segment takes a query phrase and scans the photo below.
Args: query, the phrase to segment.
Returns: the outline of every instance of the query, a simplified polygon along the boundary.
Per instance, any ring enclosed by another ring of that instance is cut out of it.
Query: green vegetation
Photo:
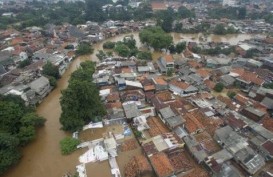
[[[101,60],[105,59],[107,55],[105,54],[103,50],[99,50],[97,54],[96,55],[99,60]]]
[[[23,68],[31,64],[32,60],[30,59],[26,59],[22,61],[20,61],[18,66],[19,68]]]
[[[173,76],[173,71],[174,73],[173,69],[168,69],[167,72],[167,76],[169,77]]]
[[[115,46],[115,42],[108,41],[104,43],[103,44],[103,49],[113,49]]]
[[[273,14],[271,13],[269,14],[264,16],[265,22],[272,24],[273,24]]]
[[[217,24],[214,29],[213,32],[215,34],[220,35],[231,34],[238,33],[238,29],[237,31],[233,26],[230,26],[226,28],[225,27],[223,24]]]
[[[212,55],[212,56],[221,54],[228,55],[235,51],[235,50],[234,46],[226,47],[228,48],[222,48],[218,46],[214,48],[206,49],[201,49],[200,47],[196,46],[195,45],[192,49],[193,54],[194,53],[206,55]]]
[[[236,92],[230,92],[230,90],[227,94],[228,97],[232,99],[233,98],[236,96]]]
[[[63,155],[67,155],[70,154],[77,149],[77,145],[81,144],[80,143],[80,140],[69,137],[67,137],[65,138],[60,141],[60,145],[61,151]]]
[[[224,84],[222,83],[217,83],[214,88],[215,91],[217,92],[221,92],[224,88]]]
[[[76,51],[76,54],[79,55],[85,55],[92,54],[94,49],[93,49],[91,45],[87,43],[81,43],[78,47]]]
[[[142,30],[139,34],[140,40],[141,42],[146,44],[152,47],[156,50],[161,50],[159,49],[167,48],[171,45],[173,41],[172,36],[166,33],[159,27],[150,27]]]
[[[61,78],[60,77],[59,71],[58,67],[54,65],[50,62],[48,61],[43,67],[42,74],[46,76],[49,80],[50,85],[54,88],[56,87],[57,83],[57,79]]]
[[[186,42],[180,42],[176,44],[176,52],[180,54],[181,53],[185,50],[186,46]]]
[[[95,122],[99,121],[106,113],[105,108],[102,103],[99,95],[99,91],[96,86],[93,82],[92,76],[95,71],[95,62],[87,61],[80,64],[81,67],[72,74],[67,89],[63,90],[60,100],[61,105],[62,109],[62,113],[60,119],[61,124],[63,130],[73,132],[82,129],[83,125],[89,123],[90,121]]]
[[[59,24],[67,22],[72,24],[75,25],[86,22],[85,21],[85,17],[83,13],[82,13],[86,5],[82,2],[69,3],[65,3],[61,1],[57,3],[51,4],[46,4],[42,2],[35,1],[30,3],[24,9],[14,10],[16,14],[16,16],[8,17],[2,17],[1,15],[0,19],[1,23],[0,28],[4,29],[11,25],[21,29],[31,26],[38,26],[42,27],[48,23]]]
[[[114,50],[119,56],[124,57],[129,57],[130,52],[130,48],[123,43],[121,42],[117,42],[116,46],[115,46]]]
[[[152,53],[147,51],[139,51],[137,54],[137,58],[143,60],[152,60]]]
[[[267,83],[263,85],[264,88],[273,89],[273,83]]]
[[[183,6],[179,7],[177,14],[179,15],[177,16],[184,19],[187,18],[195,18],[195,14],[194,10],[190,10]]]
[[[210,18],[219,19],[223,18],[234,19],[245,19],[246,15],[246,8],[244,7],[221,7],[219,8],[209,9],[208,13],[210,17]]]
[[[52,77],[56,79],[59,79],[60,77],[58,67],[54,65],[50,62],[48,61],[43,67],[42,74],[43,74],[47,76]]]
[[[21,156],[19,149],[34,139],[36,133],[35,128],[43,125],[46,120],[39,116],[34,113],[32,108],[26,106],[23,100],[18,96],[10,95],[4,96],[0,95],[0,155],[0,175],[4,172],[11,166],[16,164],[19,160]]]

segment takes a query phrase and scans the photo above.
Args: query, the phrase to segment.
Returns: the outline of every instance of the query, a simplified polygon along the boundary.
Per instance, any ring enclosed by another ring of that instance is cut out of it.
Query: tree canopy
[[[156,50],[161,50],[159,49],[167,48],[173,43],[173,39],[172,36],[166,33],[161,29],[163,28],[157,27],[150,27],[143,29],[139,34],[140,40],[141,42],[146,44],[152,47]]]
[[[0,175],[5,171],[11,166],[17,163],[20,158],[21,154],[19,150],[21,146],[25,145],[35,138],[36,131],[35,128],[44,124],[45,119],[39,116],[33,112],[32,108],[25,106],[24,101],[18,96],[10,95],[4,96],[0,95],[0,155]]]
[[[214,88],[215,91],[217,92],[221,92],[224,88],[224,84],[222,83],[217,83]]]
[[[65,137],[67,138],[62,139],[60,142],[61,151],[63,155],[67,155],[71,153],[77,149],[77,145],[81,144],[80,143],[80,140],[69,137]]]
[[[81,67],[73,73],[69,81],[69,85],[66,89],[62,91],[62,96],[60,99],[62,109],[62,113],[60,119],[62,126],[63,130],[74,132],[75,131],[82,129],[83,125],[91,121],[96,122],[100,120],[106,113],[105,108],[100,99],[99,91],[94,83],[92,82],[93,80],[92,76],[95,71],[95,64],[89,60],[85,62],[81,63]]]
[[[42,74],[45,74],[43,75],[54,77],[56,79],[58,79],[60,77],[59,72],[59,71],[58,67],[53,65],[52,63],[48,61],[43,67]]]
[[[78,47],[76,51],[76,54],[79,55],[83,55],[92,54],[93,53],[93,49],[91,45],[87,43],[81,43]]]

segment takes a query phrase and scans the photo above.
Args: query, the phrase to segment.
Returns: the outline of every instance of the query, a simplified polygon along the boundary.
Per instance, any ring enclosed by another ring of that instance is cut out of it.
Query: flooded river
[[[65,137],[66,135],[60,128],[59,118],[61,113],[61,108],[59,103],[59,99],[61,95],[61,90],[66,88],[71,74],[79,65],[82,61],[91,59],[92,60],[97,60],[95,55],[97,51],[102,49],[102,43],[94,45],[95,50],[93,55],[85,57],[79,57],[73,61],[68,69],[59,81],[56,89],[51,92],[37,108],[37,113],[47,119],[45,126],[43,128],[39,129],[36,140],[23,149],[23,157],[18,165],[11,169],[5,174],[2,176],[7,177],[60,177],[65,173],[69,171],[72,172],[75,170],[75,166],[79,164],[78,157],[85,151],[79,150],[68,156],[62,156],[59,147],[59,141]],[[230,42],[231,44],[235,44],[243,40],[251,38],[251,35],[242,34],[237,35],[227,35],[225,36],[209,35],[207,39],[209,41],[215,41]],[[110,173],[104,170],[108,165],[106,161],[100,164],[102,165],[97,164],[89,169],[88,170],[89,177],[105,177],[98,174],[103,171],[108,174]],[[194,35],[187,34],[185,35],[172,33],[175,43],[186,40],[199,42],[200,34]],[[121,155],[124,157],[117,157],[121,164],[127,163],[130,156],[131,156],[135,153],[133,152],[126,155]],[[106,40],[115,41],[122,40],[125,34]],[[140,47],[141,45],[139,40],[138,33],[132,33],[137,42],[137,46]]]

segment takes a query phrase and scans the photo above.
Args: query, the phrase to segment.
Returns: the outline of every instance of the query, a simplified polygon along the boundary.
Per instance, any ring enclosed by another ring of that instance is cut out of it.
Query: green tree
[[[233,98],[236,96],[236,92],[229,92],[228,91],[227,96],[232,99]]]
[[[80,143],[80,140],[69,137],[67,137],[65,138],[60,141],[60,145],[61,151],[63,155],[67,155],[70,154],[77,149],[77,145],[81,144]]]
[[[95,63],[88,61],[90,62],[85,62],[81,64],[81,68],[75,71],[70,78],[68,87],[62,92],[62,96],[60,99],[62,109],[62,113],[60,119],[62,126],[63,130],[69,131],[73,132],[82,129],[83,125],[91,121],[95,122],[101,119],[101,117],[105,115],[106,111],[104,106],[101,101],[98,90],[96,86],[93,82],[92,76],[95,70]]]
[[[181,6],[180,8],[179,6],[178,12],[177,12],[179,17],[182,18],[195,18],[195,14],[194,10],[190,10],[183,6]]]
[[[20,61],[18,66],[19,68],[23,68],[31,64],[32,60],[30,59],[26,59],[22,61]]]
[[[91,45],[87,43],[81,43],[78,47],[76,51],[76,54],[79,55],[85,55],[92,54],[93,53],[93,49]]]
[[[174,27],[174,32],[175,32],[179,33],[182,32],[183,24],[181,23],[176,23]]]
[[[224,88],[224,84],[222,83],[217,83],[214,88],[215,91],[217,92],[221,92]]]
[[[128,48],[125,44],[121,43],[117,43],[114,49],[114,50],[119,56],[124,57],[128,57],[130,53],[130,51],[129,46]]]
[[[180,54],[181,53],[185,50],[186,46],[186,42],[180,42],[176,44],[176,52]]]
[[[152,60],[152,53],[151,52],[143,51],[139,51],[137,54],[137,58],[143,60]]]
[[[51,76],[47,76],[47,78],[49,79],[50,87],[51,85],[54,89],[57,85],[57,81],[56,78]]]
[[[7,133],[2,133],[0,132],[0,170],[0,174],[2,174],[11,166],[16,164],[19,160],[21,156],[21,155],[18,149],[19,142],[18,138]]]
[[[35,113],[33,112],[31,112],[26,114],[20,119],[20,123],[24,126],[32,126],[36,127],[43,126],[45,122],[45,119],[43,117],[39,116]]]
[[[45,74],[43,75],[54,77],[56,79],[60,78],[59,70],[57,66],[53,65],[52,63],[48,61],[43,67],[42,74]]]
[[[167,76],[169,77],[173,76],[173,71],[174,73],[173,69],[168,69],[167,72]]]
[[[213,32],[216,34],[221,35],[222,35],[226,34],[226,30],[223,24],[217,24],[215,27]]]
[[[156,50],[161,50],[159,49],[167,48],[173,43],[173,39],[172,36],[166,33],[159,27],[149,27],[144,29],[139,33],[140,41],[143,43],[148,45],[152,47]]]
[[[17,135],[20,141],[20,145],[25,145],[31,141],[35,138],[35,130],[34,126],[29,125],[31,126],[26,126],[20,127],[18,135]]]
[[[115,42],[107,41],[104,43],[103,44],[103,49],[113,49],[115,46]]]
[[[136,41],[133,37],[133,35],[129,36],[125,36],[123,39],[123,44],[125,45],[130,49],[136,49]]]
[[[96,54],[97,58],[100,60],[102,60],[106,58],[106,55],[103,50],[99,50],[98,52],[100,52]]]

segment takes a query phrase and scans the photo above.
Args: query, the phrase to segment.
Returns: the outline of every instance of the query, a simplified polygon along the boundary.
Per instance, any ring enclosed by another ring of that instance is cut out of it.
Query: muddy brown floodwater
[[[65,173],[69,171],[72,172],[75,170],[75,166],[79,164],[78,157],[85,151],[79,150],[68,156],[62,156],[59,147],[59,141],[69,134],[67,134],[60,130],[59,118],[61,113],[61,108],[59,103],[59,99],[61,95],[61,90],[66,88],[71,74],[79,65],[83,60],[96,60],[96,55],[97,51],[102,49],[102,42],[93,46],[95,50],[93,55],[75,59],[62,77],[58,82],[57,88],[52,91],[37,108],[37,113],[47,119],[44,127],[38,130],[37,136],[36,140],[23,149],[23,156],[21,160],[18,164],[2,176],[7,177],[60,177]],[[226,36],[209,35],[207,39],[209,41],[217,41],[228,42],[235,44],[243,40],[251,38],[251,35],[242,34],[237,35],[224,35]],[[92,166],[88,171],[89,177],[102,177],[107,176],[110,174],[108,170],[108,162],[105,161]],[[185,34],[187,35],[172,33],[175,42],[188,40],[198,42],[201,34]],[[120,162],[123,167],[134,153],[141,153],[139,148],[136,152],[132,151],[117,158]],[[111,41],[117,41],[122,40],[124,36],[129,34],[124,34],[106,40]],[[137,31],[136,33],[132,33],[137,42],[137,47],[141,46]],[[161,55],[158,52],[156,56]]]

